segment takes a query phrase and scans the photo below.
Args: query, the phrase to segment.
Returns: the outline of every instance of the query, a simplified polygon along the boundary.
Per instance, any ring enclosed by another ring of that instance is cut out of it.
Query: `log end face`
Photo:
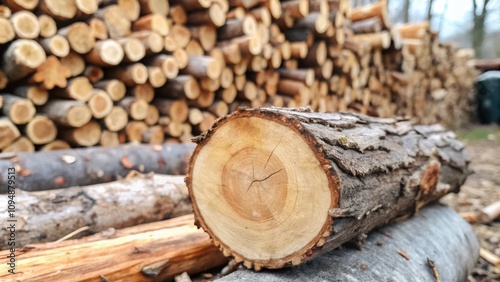
[[[331,180],[330,171],[311,142],[294,122],[283,116],[269,114],[264,111],[248,111],[239,112],[219,121],[200,142],[191,160],[186,181],[189,188],[194,210],[201,227],[217,242],[224,251],[247,262],[247,267],[270,268],[279,268],[289,264],[299,264],[314,253],[313,249],[324,245],[324,235],[330,233],[331,219],[328,215],[328,210],[337,205],[337,193],[338,185]],[[290,230],[294,230],[295,237],[289,239]],[[307,174],[299,173],[308,170]]]

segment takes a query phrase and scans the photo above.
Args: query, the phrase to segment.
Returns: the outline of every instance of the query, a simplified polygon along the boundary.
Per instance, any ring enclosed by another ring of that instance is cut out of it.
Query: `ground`
[[[496,201],[500,201],[500,127],[496,126],[488,126],[458,131],[458,136],[466,145],[467,150],[471,159],[471,167],[475,172],[467,180],[460,193],[446,196],[442,201],[454,208],[458,212],[464,212],[477,210]],[[475,231],[479,238],[481,247],[487,249],[496,255],[500,257],[500,221],[498,220],[488,225],[477,224],[473,225]],[[481,258],[468,281],[500,281],[500,267],[494,267]]]

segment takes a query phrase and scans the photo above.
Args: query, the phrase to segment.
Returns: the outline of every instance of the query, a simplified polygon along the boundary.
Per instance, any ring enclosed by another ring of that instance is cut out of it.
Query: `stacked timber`
[[[352,8],[347,0],[261,0],[257,1],[221,0],[127,0],[100,0],[78,1],[37,0],[33,1],[10,0],[0,2],[0,28],[4,31],[0,37],[0,51],[3,63],[0,69],[0,131],[2,152],[45,150],[99,145],[110,146],[133,141],[153,144],[184,142],[209,128],[216,119],[241,107],[280,106],[308,106],[320,112],[353,111],[383,117],[401,115],[422,123],[442,122],[448,124],[457,120],[467,99],[475,72],[469,61],[474,56],[472,52],[437,42],[437,33],[430,31],[427,23],[392,27],[388,17],[385,0],[358,8]]]

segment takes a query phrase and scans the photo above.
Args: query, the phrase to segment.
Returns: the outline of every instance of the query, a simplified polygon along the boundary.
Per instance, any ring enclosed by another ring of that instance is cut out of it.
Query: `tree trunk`
[[[0,193],[7,193],[7,167],[16,167],[17,174],[16,181],[16,188],[27,191],[37,191],[67,187],[89,185],[113,181],[120,177],[124,177],[132,170],[137,170],[145,173],[152,172],[175,175],[185,174],[187,160],[193,149],[193,144],[171,145],[147,145],[132,144],[115,147],[103,147],[86,148],[48,152],[28,153],[19,153],[11,159],[0,159]]]
[[[450,192],[457,192],[469,173],[467,157],[462,144],[440,126],[414,126],[405,120],[381,119],[352,114],[323,114],[304,109],[271,109],[260,108],[240,111],[217,121],[212,129],[197,139],[198,146],[193,154],[186,179],[198,224],[212,237],[216,245],[249,268],[279,268],[289,265],[297,265],[312,257],[329,251],[393,219],[409,217],[423,206]],[[224,225],[220,222],[232,222]]]
[[[36,192],[20,191],[16,192],[17,206],[16,220],[24,223],[17,228],[16,247],[20,247],[30,244],[55,241],[84,226],[89,227],[86,231],[79,234],[77,238],[111,228],[117,229],[166,219],[191,213],[191,208],[186,187],[182,176],[152,175],[136,175],[136,176],[113,182],[88,186],[80,186],[62,189]],[[0,231],[2,238],[8,238],[8,232],[5,228]],[[8,248],[7,241],[2,239],[0,248],[4,249]],[[8,214],[4,212],[0,217],[6,222]]]
[[[467,224],[450,208],[435,205],[428,208],[424,208],[419,214],[405,222],[395,223],[376,231],[370,233],[361,250],[346,248],[335,250],[314,259],[308,263],[294,268],[271,271],[267,270],[258,273],[248,270],[237,271],[217,281],[225,282],[234,281],[270,281],[279,282],[303,280],[312,281],[436,281],[429,259],[434,264],[441,281],[466,281],[478,258],[479,244],[471,226]],[[398,248],[409,256],[408,261],[398,253]]]
[[[0,274],[0,280],[15,279],[21,281],[92,281],[96,282],[107,281],[169,281],[181,273],[195,274],[224,264],[227,260],[211,243],[207,235],[193,226],[193,215],[187,215],[173,219],[145,224],[118,230],[112,228],[97,234],[80,239],[60,242],[33,245],[16,253],[16,261],[19,267],[19,272],[14,275],[5,271]],[[10,254],[9,250],[0,252],[3,259]]]

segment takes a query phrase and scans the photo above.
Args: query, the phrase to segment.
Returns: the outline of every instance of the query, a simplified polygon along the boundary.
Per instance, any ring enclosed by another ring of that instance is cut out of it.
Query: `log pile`
[[[4,152],[44,150],[100,145],[107,146],[133,141],[155,144],[165,142],[183,142],[208,129],[215,119],[244,106],[308,106],[320,112],[353,111],[383,117],[398,115],[414,118],[417,122],[428,124],[438,121],[447,124],[457,120],[472,84],[474,70],[468,61],[474,56],[472,52],[437,42],[437,33],[430,31],[427,23],[392,27],[388,18],[385,0],[359,8],[352,8],[347,0],[270,0],[250,1],[228,0],[131,0],[127,1],[107,0],[71,1],[41,0],[32,1],[10,0],[1,2],[0,26],[3,32],[0,38],[0,51],[3,61],[0,71],[1,108],[0,125],[0,149]]]

